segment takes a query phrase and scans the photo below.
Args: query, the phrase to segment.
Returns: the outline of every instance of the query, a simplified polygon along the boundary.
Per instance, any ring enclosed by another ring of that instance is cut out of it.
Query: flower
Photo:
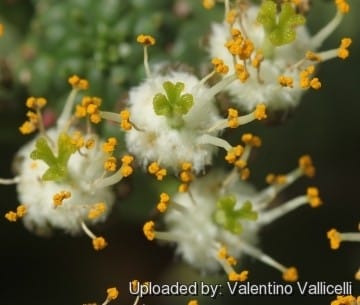
[[[206,272],[215,271],[222,267],[230,280],[247,280],[247,270],[237,273],[234,268],[237,264],[237,260],[244,255],[250,255],[282,272],[284,281],[296,281],[298,277],[296,267],[285,267],[257,247],[258,231],[262,226],[271,224],[278,218],[303,205],[308,204],[312,207],[317,207],[321,202],[318,189],[312,187],[308,188],[306,194],[298,196],[274,208],[268,208],[278,194],[285,188],[301,176],[313,176],[314,169],[309,156],[302,156],[299,160],[299,164],[297,168],[285,175],[272,175],[266,178],[270,184],[265,190],[258,191],[249,183],[241,179],[241,168],[236,167],[228,173],[214,171],[193,181],[186,193],[180,192],[171,197],[163,193],[160,197],[160,206],[166,204],[166,212],[162,207],[160,212],[164,213],[165,230],[157,230],[155,221],[147,221],[143,228],[144,234],[148,240],[159,240],[171,242],[176,244],[176,252],[185,261],[196,268]],[[248,154],[240,159],[246,163]],[[245,138],[249,140],[248,134]]]
[[[345,1],[341,4],[337,3],[338,10],[334,18],[315,35],[311,36],[304,25],[306,21],[305,17],[296,11],[296,5],[285,1],[278,12],[275,1],[267,0],[260,6],[250,4],[246,6],[240,6],[226,11],[226,20],[222,23],[214,23],[209,38],[209,56],[221,59],[229,68],[229,72],[238,74],[239,81],[231,83],[225,90],[232,98],[232,102],[242,109],[251,110],[259,103],[265,103],[268,107],[269,111],[286,110],[297,106],[305,89],[312,88],[317,90],[321,88],[321,81],[312,75],[315,71],[315,65],[333,58],[346,58],[349,53],[347,49],[351,42],[347,37],[337,49],[315,53],[321,46],[323,42],[335,29],[349,8]],[[311,73],[307,70],[311,65]],[[230,1],[225,1],[228,5]]]
[[[78,91],[87,89],[89,85],[87,81],[76,76],[68,78],[72,89],[55,126],[46,131],[42,118],[41,109],[46,105],[46,99],[31,97],[27,99],[26,104],[32,112],[28,116],[32,127],[32,131],[39,130],[35,138],[21,148],[16,155],[17,176],[13,179],[1,179],[0,184],[17,184],[18,199],[25,204],[19,206],[16,212],[9,211],[5,216],[9,221],[15,221],[20,217],[28,229],[42,235],[50,233],[52,229],[61,229],[70,234],[76,234],[83,231],[93,240],[93,245],[95,250],[103,249],[106,245],[104,237],[98,237],[91,232],[86,223],[93,224],[105,220],[111,210],[115,198],[111,186],[133,172],[132,165],[133,157],[127,155],[122,157],[122,165],[117,171],[116,166],[116,159],[113,155],[117,142],[116,138],[111,137],[105,141],[92,131],[90,122],[98,123],[93,116],[99,114],[100,99],[95,97],[83,97],[74,114],[72,112]],[[87,128],[85,133],[78,127],[73,126],[74,117],[85,117]],[[79,110],[82,106],[85,110],[85,116],[79,116]],[[23,133],[29,133],[24,131],[23,125],[19,130]]]

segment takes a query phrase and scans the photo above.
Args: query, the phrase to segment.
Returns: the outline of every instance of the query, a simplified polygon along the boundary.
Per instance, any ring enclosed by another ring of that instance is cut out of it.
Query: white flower
[[[68,174],[69,178],[63,181],[45,181],[41,178],[49,167],[43,160],[33,160],[30,156],[31,152],[35,150],[35,146],[38,136],[33,140],[20,149],[16,156],[17,163],[18,177],[17,189],[20,202],[25,204],[27,210],[26,214],[23,218],[24,223],[27,228],[39,234],[45,234],[49,233],[51,229],[61,229],[72,234],[81,232],[81,223],[85,221],[93,224],[100,221],[104,221],[109,213],[114,202],[114,195],[111,188],[98,188],[94,187],[94,183],[100,176],[103,171],[103,164],[107,157],[101,148],[101,143],[95,135],[91,135],[90,137],[95,140],[95,146],[91,149],[86,150],[86,156],[82,155],[77,151],[70,158],[67,164]],[[106,208],[102,214],[92,219],[88,218],[89,211],[98,203],[104,203]],[[64,199],[62,203],[57,207],[54,203],[54,195],[65,191],[71,194],[68,199]],[[60,132],[56,129],[46,131],[48,136],[56,144]]]
[[[277,13],[276,3],[272,1],[264,1],[261,7],[251,5],[228,12],[228,19],[222,23],[216,23],[212,25],[212,31],[209,37],[209,52],[212,58],[221,58],[229,68],[229,73],[238,73],[239,81],[231,83],[225,90],[231,95],[233,103],[246,110],[250,110],[260,103],[264,103],[273,111],[290,109],[297,106],[306,88],[320,89],[321,83],[317,77],[313,77],[315,64],[335,57],[346,58],[339,55],[338,50],[334,50],[318,53],[314,53],[321,45],[324,40],[330,35],[342,19],[343,12],[339,10],[334,19],[317,34],[311,37],[306,28],[300,24],[306,22],[303,16],[295,13],[294,4],[287,3],[282,5],[280,13]],[[284,15],[291,24],[286,26],[278,21]],[[272,23],[270,18],[274,18]]]
[[[201,143],[201,136],[204,134],[215,135],[219,134],[219,131],[209,132],[205,132],[220,119],[219,114],[214,102],[214,97],[209,94],[209,88],[203,84],[194,76],[188,73],[180,72],[173,72],[165,76],[160,75],[152,76],[147,79],[139,86],[131,89],[129,96],[129,110],[131,114],[131,120],[135,126],[138,126],[140,130],[133,128],[126,133],[126,144],[130,153],[134,154],[143,165],[147,165],[152,161],[157,161],[164,167],[173,169],[177,171],[181,163],[187,161],[192,163],[193,167],[196,172],[203,170],[205,166],[211,164],[212,160],[212,156],[216,149],[214,146]],[[182,94],[187,94],[192,96],[193,104],[187,113],[181,116],[168,117],[164,115],[159,115],[154,112],[154,97],[158,94],[166,94],[163,85],[166,81],[175,85],[181,83],[184,88]]]
[[[203,271],[216,271],[222,267],[227,274],[230,280],[242,280],[246,278],[244,271],[237,274],[234,268],[237,260],[244,254],[252,256],[282,272],[284,280],[293,281],[297,280],[297,272],[295,267],[286,267],[261,251],[256,245],[258,238],[258,231],[262,226],[270,224],[278,218],[303,205],[308,204],[312,207],[318,207],[321,203],[318,190],[313,187],[309,187],[305,195],[298,196],[274,208],[268,208],[278,194],[287,186],[303,175],[314,176],[314,168],[309,156],[304,156],[299,159],[299,166],[286,175],[268,175],[267,180],[270,185],[262,191],[257,191],[250,184],[239,179],[239,171],[235,168],[228,174],[213,172],[192,182],[187,193],[179,193],[171,197],[165,193],[160,194],[160,200],[157,209],[164,214],[165,230],[157,230],[153,221],[146,222],[142,230],[149,241],[155,239],[171,242],[176,245],[176,252],[189,264]]]

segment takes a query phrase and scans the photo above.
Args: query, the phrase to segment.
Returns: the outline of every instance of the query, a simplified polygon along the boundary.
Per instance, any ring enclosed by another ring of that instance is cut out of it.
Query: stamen
[[[151,73],[148,60],[148,52],[147,50],[148,46],[151,46],[155,44],[155,38],[150,35],[144,35],[142,34],[137,36],[137,42],[143,45],[144,47],[144,66],[146,74],[146,75],[149,79],[151,77]]]
[[[114,288],[108,288],[107,291],[107,296],[106,300],[102,303],[102,305],[106,305],[110,303],[110,301],[115,300],[118,296],[119,292],[117,288],[113,287]]]
[[[339,248],[340,247],[340,243],[344,241],[351,242],[360,242],[360,232],[353,232],[341,233],[336,230],[337,229],[332,229],[327,232],[327,236],[330,241],[330,245],[331,249],[335,250]]]
[[[86,225],[82,220],[81,225],[81,226],[84,232],[92,241],[93,247],[96,251],[104,249],[107,245],[107,244],[106,240],[102,237],[101,236],[97,237]]]
[[[296,268],[292,267],[287,268],[269,256],[265,254],[258,249],[252,246],[244,241],[241,241],[242,250],[249,255],[274,268],[280,271],[283,275],[283,279],[286,281],[291,281],[289,282],[297,281],[298,277],[297,271]]]
[[[146,238],[150,241],[154,240],[155,238],[160,240],[172,242],[176,242],[180,239],[176,237],[176,235],[169,232],[163,232],[155,231],[154,226],[155,228],[155,224],[153,221],[149,221],[145,223],[143,227],[143,232]]]

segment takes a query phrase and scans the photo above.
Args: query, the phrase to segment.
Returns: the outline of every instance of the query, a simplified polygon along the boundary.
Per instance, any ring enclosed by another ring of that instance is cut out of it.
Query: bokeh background
[[[5,33],[0,42],[0,177],[13,176],[11,162],[16,151],[30,138],[19,135],[17,128],[25,119],[24,101],[28,95],[41,95],[48,98],[50,113],[56,113],[68,91],[66,77],[75,72],[90,79],[92,93],[103,97],[106,107],[118,109],[129,87],[138,83],[143,76],[142,63],[142,50],[134,42],[137,34],[144,32],[155,35],[159,43],[150,51],[151,61],[168,60],[176,64],[182,62],[195,67],[199,74],[202,70],[202,63],[208,60],[204,47],[211,20],[221,21],[222,7],[209,12],[201,8],[200,1],[190,0],[123,1],[109,0],[65,0],[61,1],[41,0],[0,0],[0,22],[5,25]],[[331,251],[325,233],[334,226],[341,231],[355,231],[360,220],[360,160],[359,156],[360,140],[359,114],[360,110],[359,76],[360,58],[360,29],[357,18],[360,14],[360,1],[349,0],[352,9],[340,27],[325,43],[322,49],[334,48],[343,36],[352,37],[351,56],[347,61],[336,59],[321,65],[319,76],[324,87],[319,91],[308,91],[295,112],[286,114],[275,124],[253,124],[240,130],[254,132],[262,137],[264,145],[253,154],[251,182],[260,188],[265,186],[264,177],[269,172],[284,173],[296,166],[298,157],[305,153],[310,153],[317,168],[317,175],[312,181],[303,178],[282,194],[282,200],[301,194],[308,184],[318,186],[325,204],[319,210],[302,207],[260,231],[260,246],[264,251],[284,264],[298,266],[301,281],[326,281],[334,283],[351,280],[360,263],[360,243],[345,243],[336,251]],[[1,262],[0,281],[0,304],[8,305],[29,304],[81,304],[104,301],[107,287],[118,286],[121,295],[113,304],[132,304],[134,297],[128,294],[128,282],[134,279],[158,282],[193,281],[225,282],[224,274],[204,275],[187,266],[174,256],[173,248],[148,242],[142,234],[141,227],[147,219],[156,200],[160,184],[138,173],[117,187],[118,201],[108,221],[93,229],[106,237],[110,245],[101,252],[94,252],[87,236],[72,237],[57,231],[51,238],[40,238],[27,231],[21,223],[9,223],[5,218],[0,217]],[[200,304],[327,304],[335,297],[327,296],[306,297],[295,295],[291,297],[222,297],[215,300],[199,298]],[[278,272],[247,256],[240,260],[244,267],[250,270],[252,282],[265,283],[269,281],[282,282]],[[310,30],[313,34],[331,18],[335,10],[332,1],[314,0],[312,12],[308,15]],[[0,215],[16,207],[17,199],[15,186],[1,186]],[[147,297],[141,302],[145,304],[186,304],[190,297]],[[105,134],[114,132],[113,127],[105,124],[100,131]],[[353,294],[360,294],[360,283],[353,282]]]

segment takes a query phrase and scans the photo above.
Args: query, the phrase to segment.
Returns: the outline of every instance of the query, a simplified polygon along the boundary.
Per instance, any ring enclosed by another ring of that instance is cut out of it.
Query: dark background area
[[[301,193],[309,185],[319,186],[324,205],[317,209],[303,207],[289,214],[260,231],[260,245],[263,251],[284,264],[297,266],[301,281],[324,281],[335,283],[352,280],[355,272],[360,266],[360,243],[343,243],[338,251],[331,250],[325,233],[333,226],[342,232],[356,231],[360,218],[360,160],[359,156],[360,140],[359,116],[360,110],[359,73],[360,62],[359,27],[355,19],[360,15],[360,4],[356,1],[348,1],[354,6],[346,21],[326,43],[323,49],[333,48],[344,34],[353,38],[350,58],[344,62],[337,58],[320,66],[319,75],[323,85],[321,90],[307,92],[296,112],[282,124],[271,126],[255,123],[242,129],[261,135],[264,146],[257,151],[250,166],[254,175],[249,179],[260,188],[265,186],[264,177],[269,172],[286,172],[295,167],[299,156],[308,152],[312,157],[317,169],[317,176],[311,180],[303,178],[284,192],[284,198],[291,198]],[[154,201],[153,196],[143,197],[136,195],[137,176],[120,186],[131,189],[129,198],[119,200],[107,222],[93,229],[107,237],[110,246],[99,252],[93,251],[89,239],[83,236],[73,237],[57,232],[49,239],[37,237],[26,230],[20,222],[10,224],[4,217],[0,217],[1,262],[0,281],[0,304],[8,305],[33,304],[49,304],[54,305],[81,304],[104,301],[107,287],[116,286],[120,291],[120,296],[113,304],[132,304],[134,298],[128,294],[128,282],[134,279],[157,282],[191,281],[195,280],[226,281],[223,275],[202,275],[174,258],[172,248],[148,242],[142,234],[141,227],[147,216],[146,212],[135,221],[127,218],[127,210],[134,210],[134,205],[145,205],[145,211]],[[0,177],[11,177],[11,161],[14,154],[27,139],[17,134],[17,128],[24,120],[24,102],[27,90],[21,88],[10,100],[0,101]],[[326,296],[307,297],[295,295],[291,297],[223,297],[214,301],[207,298],[199,298],[200,304],[264,304],[275,305],[329,304],[334,297]],[[242,266],[250,270],[250,281],[264,283],[270,281],[282,282],[281,276],[276,270],[245,256],[241,260]],[[4,215],[7,211],[15,208],[18,203],[14,186],[0,186],[1,198],[0,215]],[[186,304],[190,298],[171,297],[159,298],[148,297],[140,304]],[[324,3],[316,3],[310,20],[314,32],[327,17],[321,17]],[[360,282],[353,282],[354,295],[360,295]]]

